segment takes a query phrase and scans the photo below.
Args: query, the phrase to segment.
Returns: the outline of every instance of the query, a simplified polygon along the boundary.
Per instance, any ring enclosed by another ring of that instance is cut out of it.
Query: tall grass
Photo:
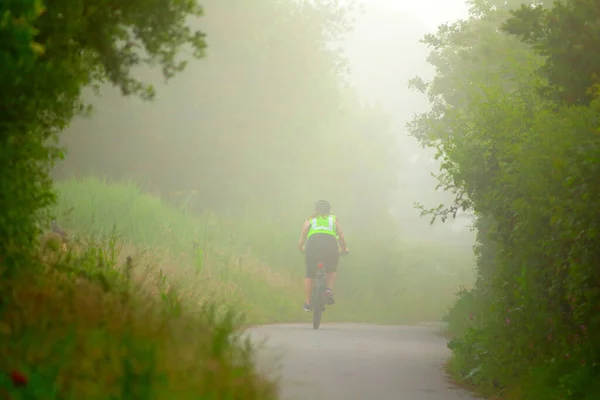
[[[117,234],[133,246],[155,252],[160,251],[165,262],[171,266],[168,271],[169,278],[180,280],[183,290],[190,292],[210,290],[214,297],[244,313],[250,323],[285,322],[297,320],[303,316],[296,297],[298,286],[291,275],[277,272],[258,259],[246,253],[232,249],[226,228],[229,224],[213,215],[196,216],[165,204],[160,199],[141,192],[138,187],[130,183],[107,183],[94,177],[83,180],[71,180],[57,184],[59,196],[58,208],[55,213],[66,228],[76,234],[95,235],[98,240]],[[186,275],[187,269],[197,270],[200,274]],[[198,243],[195,249],[194,242]]]
[[[80,233],[109,236],[116,228],[121,236],[134,243],[148,247],[159,247],[182,250],[190,247],[193,240],[204,236],[207,226],[215,224],[215,220],[195,218],[173,207],[166,207],[159,197],[141,193],[138,187],[132,183],[109,184],[97,178],[89,178],[82,180],[70,180],[56,184],[59,193],[57,216],[62,223]]]
[[[9,281],[0,281],[1,318],[0,323],[0,399],[128,399],[276,399],[277,392],[275,384],[264,379],[255,371],[251,347],[235,332],[240,322],[229,307],[223,307],[214,294],[227,292],[227,287],[218,287],[185,285],[186,277],[199,277],[191,280],[199,282],[204,271],[171,264],[163,255],[136,249],[111,236],[101,243],[93,241],[70,241],[68,252],[62,252],[59,246],[45,246],[37,266],[28,270],[38,274],[20,274]]]
[[[180,257],[193,264],[198,255],[192,255],[192,241],[199,243],[203,272],[201,284],[190,278],[185,280],[185,285],[226,286],[227,301],[247,313],[250,322],[302,321],[309,317],[298,312],[303,299],[302,281],[304,276],[303,259],[296,249],[301,218],[248,214],[243,219],[230,220],[209,214],[197,215],[164,203],[160,198],[143,193],[134,183],[111,183],[92,177],[81,180],[70,179],[57,184],[59,195],[59,207],[55,212],[64,225],[76,232],[105,236],[114,231],[136,246],[167,249],[173,257]],[[370,237],[366,234],[348,236],[352,254],[341,259],[336,290],[338,305],[327,310],[327,321],[391,323],[406,323],[421,320],[442,318],[460,286],[471,284],[473,263],[471,252],[456,250],[448,246],[392,241],[387,237]]]

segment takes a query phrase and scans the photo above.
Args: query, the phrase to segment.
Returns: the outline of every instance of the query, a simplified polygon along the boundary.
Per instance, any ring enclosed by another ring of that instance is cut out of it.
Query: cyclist
[[[326,281],[327,287],[326,291],[327,303],[331,305],[335,304],[332,288],[336,278],[337,267],[339,260],[339,246],[344,254],[348,251],[343,233],[339,223],[334,215],[331,214],[331,205],[325,200],[319,200],[315,205],[315,213],[304,222],[298,246],[298,250],[305,253],[305,265],[306,269],[305,282],[305,292],[306,298],[303,308],[306,312],[311,310],[311,306],[310,302],[313,284],[313,280],[316,274],[318,263],[323,263],[326,273]]]

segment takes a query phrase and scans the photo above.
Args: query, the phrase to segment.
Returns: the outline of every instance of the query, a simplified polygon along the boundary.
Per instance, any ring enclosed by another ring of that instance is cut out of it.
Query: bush
[[[526,400],[593,399],[600,397],[600,337],[594,333],[600,330],[600,273],[598,268],[600,243],[598,211],[600,160],[598,87],[581,88],[590,79],[582,69],[598,68],[594,55],[587,50],[588,24],[599,16],[594,2],[568,2],[557,2],[553,9],[524,6],[505,24],[510,15],[505,1],[495,9],[473,8],[468,20],[440,29],[437,39],[432,36],[427,40],[437,44],[435,62],[445,64],[436,81],[455,81],[457,86],[425,85],[425,89],[440,107],[414,123],[414,132],[423,135],[428,143],[436,146],[443,161],[441,181],[456,192],[456,200],[445,212],[450,213],[459,208],[472,208],[477,216],[477,280],[473,292],[463,292],[448,316],[451,330],[455,336],[449,344],[454,353],[450,368],[458,378],[477,387],[486,395],[499,394]],[[507,26],[526,39],[527,46],[503,32]],[[467,32],[483,39],[474,44],[464,36]],[[585,63],[579,63],[579,52],[591,58]],[[474,310],[474,321],[464,323]],[[556,86],[571,81],[572,87]]]

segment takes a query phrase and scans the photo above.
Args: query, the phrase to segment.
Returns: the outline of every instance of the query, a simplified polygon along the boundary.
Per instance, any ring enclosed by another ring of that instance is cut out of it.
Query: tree
[[[165,78],[170,78],[186,65],[176,60],[177,53],[183,46],[191,46],[196,56],[201,56],[205,45],[202,33],[190,29],[186,23],[188,18],[201,16],[203,10],[192,0],[137,0],[133,1],[103,0],[78,0],[47,3],[35,0],[24,2],[3,2],[0,6],[0,37],[3,45],[0,49],[0,79],[3,89],[0,95],[0,182],[2,193],[0,200],[0,252],[2,256],[2,268],[11,270],[18,264],[24,264],[30,256],[38,234],[37,220],[40,212],[54,201],[49,171],[53,164],[62,154],[56,143],[57,135],[84,106],[81,97],[81,88],[106,81],[119,87],[124,95],[136,94],[148,99],[154,94],[151,88],[133,77],[132,68],[142,65],[156,65],[160,67]]]
[[[516,36],[532,46],[535,51],[545,58],[545,64],[540,69],[540,73],[547,83],[540,88],[543,94],[550,98],[563,103],[588,105],[595,97],[594,91],[590,91],[591,87],[600,83],[600,56],[598,56],[600,31],[600,10],[595,0],[583,1],[559,1],[550,9],[541,5],[529,6],[523,5],[518,9],[511,12],[512,16],[501,26],[504,31]]]
[[[477,133],[468,116],[473,102],[485,99],[490,94],[481,89],[491,82],[497,83],[499,91],[509,94],[519,88],[522,82],[528,82],[532,71],[541,65],[543,58],[531,56],[530,47],[498,30],[498,25],[509,17],[509,6],[521,3],[517,1],[512,3],[483,1],[470,1],[470,15],[468,19],[440,26],[436,35],[427,34],[422,41],[433,49],[427,60],[439,71],[429,83],[417,77],[410,81],[409,87],[427,95],[431,104],[431,110],[416,116],[408,125],[409,132],[423,144],[437,149],[436,158],[442,160],[442,170],[438,177],[442,189],[452,192],[455,198],[452,205],[436,209],[434,215],[444,219],[455,214],[459,210],[467,210],[473,206],[471,201],[475,188],[466,185],[470,177],[461,175],[460,167],[454,161],[449,152],[457,146],[448,144],[455,140],[465,141],[473,156],[472,165],[479,166],[470,172],[477,175],[473,178],[485,185],[496,167],[493,159],[483,162],[488,154],[482,151],[485,143],[470,140],[470,133]]]

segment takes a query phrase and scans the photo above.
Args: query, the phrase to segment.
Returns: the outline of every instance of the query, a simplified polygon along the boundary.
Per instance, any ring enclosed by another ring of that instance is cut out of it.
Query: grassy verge
[[[182,278],[210,273],[180,267],[164,262],[167,258],[163,255],[130,247],[113,237],[101,243],[92,241],[71,242],[69,251],[64,253],[53,239],[46,242],[38,263],[9,281],[1,281],[0,370],[0,398],[13,399],[276,399],[275,383],[264,380],[254,369],[251,348],[235,332],[241,321],[214,295],[226,292],[228,288],[204,286],[195,290]],[[175,267],[179,274],[167,277]]]
[[[274,270],[264,262],[247,252],[235,247],[224,232],[229,224],[213,215],[197,216],[164,204],[159,198],[141,193],[137,187],[131,184],[107,184],[99,180],[91,178],[81,181],[72,180],[58,184],[59,198],[59,207],[56,213],[67,230],[87,237],[94,236],[99,240],[117,234],[134,248],[159,254],[169,280],[178,281],[185,293],[210,293],[214,301],[232,306],[244,314],[250,323],[268,323],[298,321],[304,316],[299,306],[298,285],[292,274]],[[199,243],[194,250],[193,242]]]

